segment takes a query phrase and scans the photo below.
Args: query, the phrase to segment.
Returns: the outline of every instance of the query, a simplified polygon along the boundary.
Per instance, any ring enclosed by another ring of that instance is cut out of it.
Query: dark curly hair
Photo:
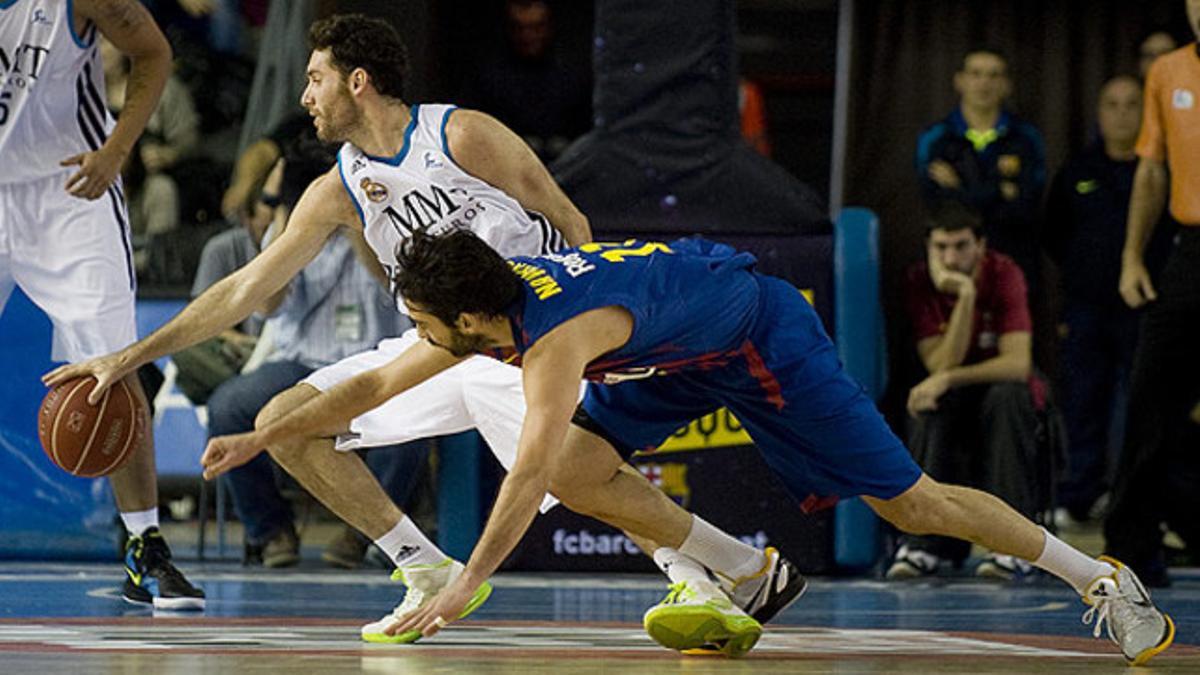
[[[437,237],[418,231],[396,251],[397,269],[393,276],[393,288],[398,295],[416,304],[451,327],[462,313],[480,313],[490,317],[500,316],[521,295],[521,282],[501,256],[470,230],[458,229]]]
[[[313,50],[330,50],[332,64],[344,77],[357,68],[361,68],[367,72],[373,85],[381,95],[403,100],[409,68],[407,50],[399,35],[391,25],[382,20],[358,14],[339,14],[314,22],[309,31],[309,43]]]

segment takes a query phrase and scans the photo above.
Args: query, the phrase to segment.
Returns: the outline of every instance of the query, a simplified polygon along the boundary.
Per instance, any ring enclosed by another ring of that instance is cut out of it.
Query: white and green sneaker
[[[385,630],[408,614],[420,608],[461,575],[465,568],[463,564],[448,558],[439,563],[430,565],[415,565],[395,569],[391,579],[402,582],[408,589],[401,603],[389,614],[374,622],[364,625],[361,630],[361,636],[364,641],[374,643],[403,644],[415,642],[423,636],[416,630],[389,636]],[[492,591],[491,584],[485,581],[476,590],[470,601],[457,618],[462,618],[470,614],[487,600]]]
[[[744,655],[756,644],[762,633],[761,624],[732,602],[728,596],[714,583],[705,581],[685,581],[671,585],[669,594],[657,605],[648,610],[643,621],[647,633],[662,646],[679,651],[691,650],[708,645],[720,645],[720,652],[734,658]]]

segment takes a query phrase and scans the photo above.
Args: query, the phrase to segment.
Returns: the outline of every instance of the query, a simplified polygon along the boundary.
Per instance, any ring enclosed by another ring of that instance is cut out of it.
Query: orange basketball
[[[41,404],[38,417],[38,432],[43,449],[56,465],[71,474],[83,477],[95,477],[107,475],[121,466],[132,454],[143,438],[146,413],[142,404],[123,380],[110,388],[97,406],[90,405],[86,400],[96,383],[93,377],[82,377],[63,382],[49,391]]]

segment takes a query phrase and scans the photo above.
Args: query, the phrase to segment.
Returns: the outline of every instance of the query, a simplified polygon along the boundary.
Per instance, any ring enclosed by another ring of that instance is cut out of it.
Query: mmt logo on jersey
[[[5,74],[4,82],[12,85],[24,88],[26,76],[29,80],[36,80],[46,56],[49,52],[49,48],[26,43],[10,48],[0,45],[0,69]]]
[[[386,206],[383,211],[404,236],[410,236],[413,232],[427,230],[460,209],[461,205],[452,200],[449,191],[435,185],[430,185],[428,195],[417,189],[410,191],[400,200],[403,209],[403,213],[391,205]]]

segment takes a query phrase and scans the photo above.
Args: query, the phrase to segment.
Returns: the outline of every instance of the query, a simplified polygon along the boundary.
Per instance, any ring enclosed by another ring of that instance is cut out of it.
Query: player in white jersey
[[[52,359],[76,363],[126,346],[136,339],[134,307],[135,284],[128,225],[119,172],[154,109],[172,65],[171,48],[147,11],[135,0],[0,0],[0,175],[0,312],[16,285],[51,318],[53,328]],[[130,535],[126,545],[125,599],[167,608],[204,608],[204,594],[189,584],[170,561],[170,552],[158,531],[158,500],[152,439],[149,433],[130,461],[110,477],[119,510]],[[118,121],[111,119],[104,102],[105,86],[97,42],[100,33],[131,58],[132,68],[126,94],[127,104]],[[124,373],[127,385],[144,401],[145,396],[135,372]]]
[[[396,246],[416,229],[434,232],[456,227],[469,227],[503,255],[533,254],[590,239],[588,220],[566,197],[534,154],[515,133],[484,113],[445,106],[404,104],[401,95],[406,66],[403,45],[393,29],[381,21],[351,14],[318,21],[310,31],[312,51],[303,98],[321,140],[345,142],[337,166],[311,184],[296,206],[282,234],[247,266],[211,287],[155,333],[115,354],[47,374],[49,383],[82,373],[95,374],[101,389],[146,362],[208,338],[243,319],[302,269],[339,227],[355,240],[373,268],[394,266]],[[337,515],[371,538],[397,564],[397,577],[410,587],[402,603],[389,615],[362,628],[363,639],[378,642],[412,642],[420,633],[388,634],[402,616],[419,607],[458,576],[464,567],[437,549],[391,501],[357,455],[343,450],[396,443],[477,428],[505,468],[513,466],[524,410],[520,370],[480,356],[466,361],[351,421],[331,420],[325,438],[269,449],[273,458]],[[413,332],[323,369],[271,401],[258,416],[262,425],[363,371],[385,364],[406,350],[431,348]],[[707,537],[697,556],[729,579],[754,578],[739,588],[755,591],[785,564],[777,554],[764,554],[705,524]],[[477,589],[464,614],[483,603],[491,589],[486,582]],[[678,574],[689,567],[687,560],[657,556]]]

